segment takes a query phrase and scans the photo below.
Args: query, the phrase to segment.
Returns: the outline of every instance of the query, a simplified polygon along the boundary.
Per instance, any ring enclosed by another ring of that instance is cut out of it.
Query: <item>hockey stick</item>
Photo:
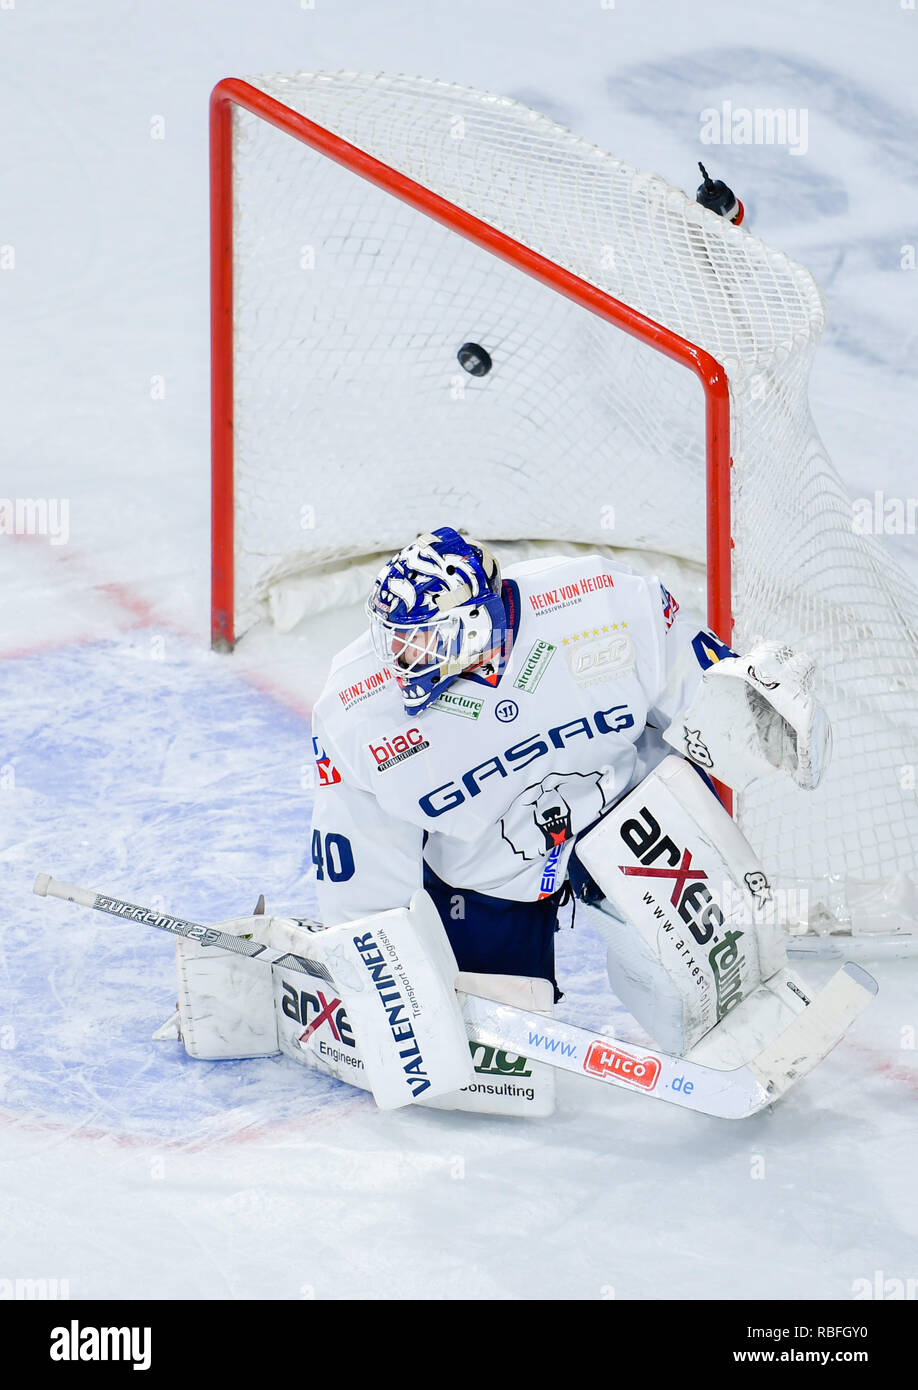
[[[794,1021],[746,1064],[726,1071],[630,1044],[547,1017],[459,991],[461,1005],[470,1039],[571,1072],[719,1118],[746,1118],[774,1102],[828,1054],[877,993],[876,981],[856,964],[846,963]],[[212,946],[321,979],[334,988],[334,982],[324,965],[305,956],[275,952],[253,938],[244,938],[57,881],[44,872],[37,876],[33,890],[37,895],[58,897],[131,922],[138,922],[203,945]],[[322,930],[321,924],[298,918],[307,929]]]
[[[240,937],[111,897],[55,880],[49,874],[39,873],[32,890],[38,896],[53,896],[121,918],[151,926],[205,946],[212,946],[251,958],[261,958],[266,965],[278,965],[319,978],[333,986],[331,975],[321,963],[290,953],[276,952],[249,937]]]
[[[826,1056],[877,994],[877,983],[859,965],[850,962],[841,968],[801,1014],[747,1063],[732,1069],[719,1069],[599,1035],[554,1019],[525,1013],[515,1008],[471,995],[460,996],[470,1037],[570,1072],[634,1090],[712,1116],[730,1119],[749,1117],[777,1100]]]

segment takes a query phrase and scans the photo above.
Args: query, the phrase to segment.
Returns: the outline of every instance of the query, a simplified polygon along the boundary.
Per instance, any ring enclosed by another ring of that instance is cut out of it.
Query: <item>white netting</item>
[[[416,532],[447,523],[492,541],[559,540],[663,552],[699,566],[705,562],[705,446],[702,390],[689,371],[263,121],[238,109],[234,116],[236,531],[237,633],[258,617],[273,583],[286,575],[328,574],[344,560],[394,551]],[[884,880],[918,861],[918,646],[915,590],[871,537],[854,534],[851,504],[815,432],[808,409],[806,378],[824,317],[821,298],[809,272],[661,181],[627,165],[514,102],[431,81],[353,74],[260,78],[254,84],[303,115],[711,353],[729,374],[732,414],[735,644],[744,648],[756,634],[780,638],[814,656],[835,729],[836,754],[828,782],[813,795],[765,782],[745,796],[741,817],[748,836],[781,878],[815,885],[830,911],[841,913],[845,879]],[[482,378],[462,370],[456,352],[466,341],[484,346],[494,365]]]

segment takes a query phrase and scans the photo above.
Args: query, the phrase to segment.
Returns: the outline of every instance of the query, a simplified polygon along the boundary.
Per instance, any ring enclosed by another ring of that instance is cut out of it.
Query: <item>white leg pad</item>
[[[686,760],[669,756],[593,828],[577,839],[576,854],[606,896],[588,915],[600,930],[607,945],[610,982],[617,995],[664,1051],[682,1056],[786,963],[783,930],[763,867],[746,839]]]
[[[686,984],[675,978],[668,963],[662,959],[655,943],[650,942],[628,922],[608,910],[612,905],[606,902],[606,906],[577,904],[576,914],[578,925],[586,919],[599,933],[607,947],[607,970],[611,988],[623,1005],[647,1030],[660,1050],[675,1055],[682,1055],[689,1043],[689,1022],[695,1014],[691,999],[686,1000]]]

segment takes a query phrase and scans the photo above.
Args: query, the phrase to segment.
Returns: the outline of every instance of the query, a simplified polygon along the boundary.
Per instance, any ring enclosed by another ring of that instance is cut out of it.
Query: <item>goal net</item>
[[[832,768],[822,788],[805,794],[778,777],[754,783],[735,808],[743,828],[779,884],[809,895],[810,914],[837,923],[865,914],[897,928],[918,904],[910,874],[918,861],[918,592],[876,540],[854,529],[852,505],[813,428],[806,381],[825,315],[821,295],[807,270],[656,177],[639,171],[516,102],[434,81],[340,72],[222,82],[212,100],[214,452],[213,630],[215,645],[230,645],[266,615],[283,625],[362,590],[379,557],[433,526],[451,524],[506,551],[510,545],[613,547],[626,561],[657,570],[682,601],[699,577],[711,625],[740,651],[759,637],[779,639],[811,655],[836,738]]]

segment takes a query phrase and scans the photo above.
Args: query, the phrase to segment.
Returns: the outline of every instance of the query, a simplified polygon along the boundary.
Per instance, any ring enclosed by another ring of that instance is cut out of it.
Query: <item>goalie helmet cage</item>
[[[918,850],[918,592],[873,537],[854,532],[852,506],[809,417],[806,381],[825,315],[820,294],[808,271],[654,176],[644,174],[514,101],[431,80],[338,72],[222,81],[211,99],[213,548],[212,641],[225,649],[271,608],[272,595],[359,559],[391,552],[430,526],[450,524],[496,544],[520,540],[610,546],[669,575],[677,563],[704,568],[710,626],[741,650],[759,636],[784,641],[815,659],[819,694],[832,715],[836,752],[823,786],[807,794],[780,777],[758,779],[737,801],[738,820],[780,886],[807,894],[811,916],[839,923],[866,904],[907,914]]]

